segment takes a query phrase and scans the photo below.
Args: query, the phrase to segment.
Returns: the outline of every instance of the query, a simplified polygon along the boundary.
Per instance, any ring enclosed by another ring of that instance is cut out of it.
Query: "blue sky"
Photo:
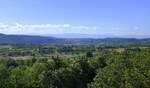
[[[91,34],[104,34],[125,35],[150,35],[150,0],[0,0],[0,31],[1,33],[12,34],[37,34],[41,35],[48,34],[55,34],[70,33]]]

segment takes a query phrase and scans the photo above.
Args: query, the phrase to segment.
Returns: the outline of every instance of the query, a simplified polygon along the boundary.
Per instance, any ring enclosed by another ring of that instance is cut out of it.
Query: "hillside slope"
[[[126,45],[133,44],[137,45],[148,44],[146,45],[150,44],[150,40],[149,38],[143,39],[127,38],[108,38],[100,39],[84,38],[74,38],[70,39],[64,38],[63,39],[51,37],[34,36],[20,35],[10,35],[0,34],[0,44],[48,44],[63,45],[69,44],[70,45],[100,45],[109,46],[122,45]]]

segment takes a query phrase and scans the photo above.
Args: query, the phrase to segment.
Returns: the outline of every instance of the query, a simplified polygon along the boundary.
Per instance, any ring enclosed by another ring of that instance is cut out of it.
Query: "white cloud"
[[[16,23],[16,27],[25,29],[26,28],[66,28],[72,26],[68,24],[42,24],[38,25],[28,24],[20,24]]]
[[[99,29],[99,27],[89,26],[79,25],[81,26],[75,26],[68,24],[22,24],[16,23],[15,25],[11,25],[3,24],[1,22],[0,27],[0,31],[1,33],[12,34],[33,34],[31,33],[36,34],[52,34],[67,33],[79,33],[83,32],[85,33],[89,31],[93,31]]]
[[[124,34],[129,34],[127,35],[138,33],[140,28],[141,27],[135,26],[128,28],[130,27],[104,27],[94,26],[82,25],[78,25],[62,24],[21,24],[17,23],[13,25],[11,25],[0,23],[0,33],[11,34],[36,34],[40,35],[49,34],[55,34],[72,33],[89,34],[118,34],[116,35],[121,34],[119,35]]]
[[[100,29],[97,27],[85,26],[81,25],[77,28],[82,29],[88,29],[86,30],[93,29]]]
[[[8,25],[1,23],[0,24],[0,29],[4,29],[8,27]]]

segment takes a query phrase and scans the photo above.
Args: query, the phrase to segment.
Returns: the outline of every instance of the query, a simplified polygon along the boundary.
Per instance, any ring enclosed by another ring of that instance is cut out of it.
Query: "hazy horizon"
[[[62,38],[91,38],[96,39],[103,38],[101,39],[106,38],[130,38],[128,39],[132,38],[141,39],[150,38],[150,35],[120,35],[106,34],[88,34],[74,33],[69,33],[55,34],[10,34],[0,33],[0,34],[5,35],[19,35],[23,36],[21,35],[32,36],[36,36],[47,37]]]

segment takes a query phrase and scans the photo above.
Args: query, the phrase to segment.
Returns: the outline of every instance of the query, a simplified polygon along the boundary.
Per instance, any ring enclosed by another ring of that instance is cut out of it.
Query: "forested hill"
[[[57,39],[52,37],[48,37],[34,36],[20,35],[10,35],[0,34],[0,44],[57,44],[62,43],[63,45],[62,41],[64,40],[60,39]]]
[[[114,45],[112,46],[117,45],[131,45],[129,44],[137,45],[150,44],[150,38],[141,39],[129,38],[107,38],[99,39],[83,38],[71,38],[73,39],[62,38],[64,39],[60,38],[49,37],[35,36],[19,35],[10,35],[0,34],[0,44],[48,44],[63,45],[104,45],[108,46],[112,45],[110,46]]]

